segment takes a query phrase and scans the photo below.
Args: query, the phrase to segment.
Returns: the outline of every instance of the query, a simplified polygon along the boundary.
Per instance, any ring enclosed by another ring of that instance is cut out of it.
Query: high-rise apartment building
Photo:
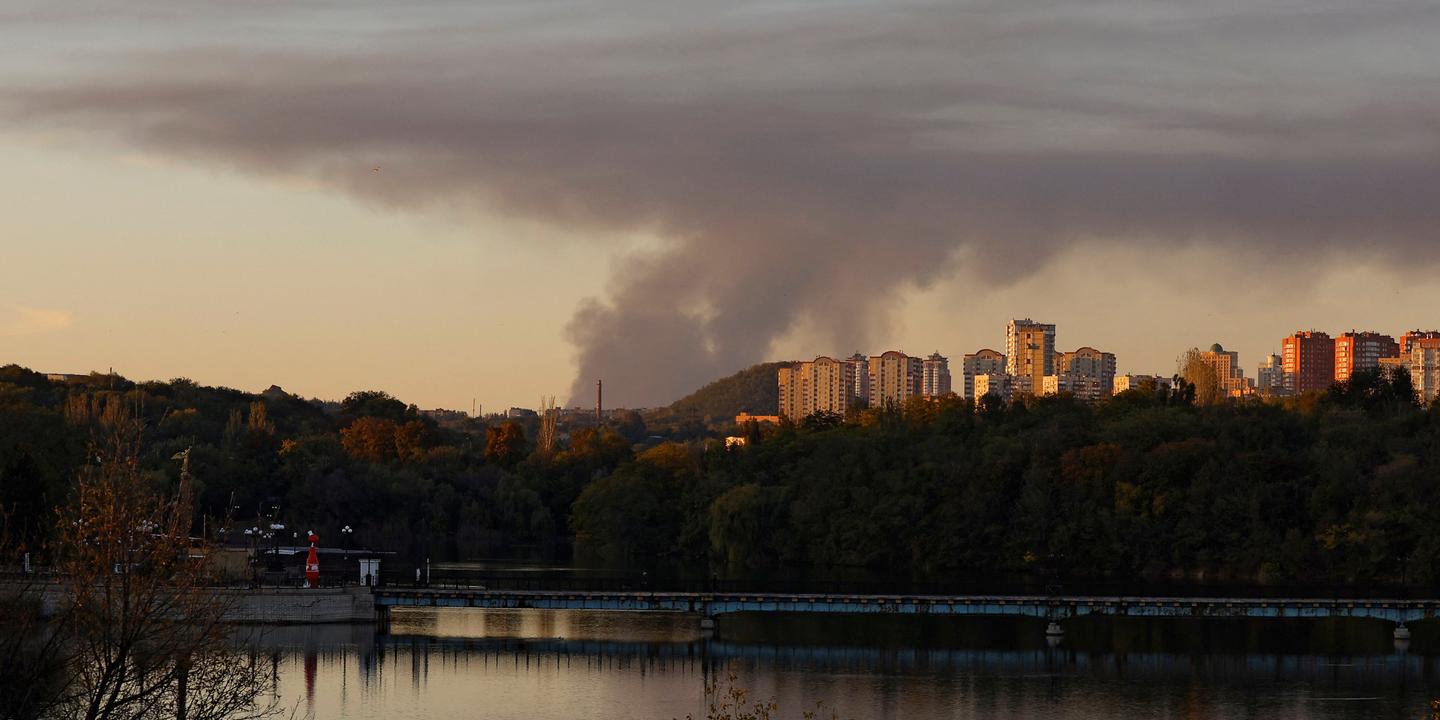
[[[1335,338],[1335,381],[1347,381],[1355,371],[1378,369],[1380,358],[1400,357],[1400,346],[1393,337],[1373,332],[1356,332],[1352,330]]]
[[[1084,384],[1085,392],[1070,390],[1077,395],[1089,399],[1097,399],[1108,397],[1113,393],[1116,368],[1116,359],[1113,353],[1102,352],[1090,347],[1084,347],[1072,352],[1056,353],[1055,375],[1089,378],[1099,381],[1093,392],[1089,389],[1092,384]]]
[[[1258,365],[1256,383],[1257,391],[1263,394],[1273,396],[1280,396],[1285,394],[1284,369],[1282,355],[1270,354]]]
[[[1060,393],[1067,393],[1072,392],[1072,388],[1071,377],[1067,375],[1047,375],[1042,380],[1040,395],[1052,395]]]
[[[1055,374],[1054,362],[1056,325],[1052,324],[1037,323],[1028,318],[1021,320],[1011,320],[1007,325],[1006,345],[1007,373],[1014,376],[1014,391],[1019,394],[1033,394],[1043,389],[1043,376]]]
[[[922,365],[922,384],[921,393],[925,398],[938,397],[952,393],[952,381],[947,358],[940,355],[937,351],[923,360]]]
[[[1233,351],[1226,351],[1221,344],[1217,343],[1211,346],[1209,350],[1200,353],[1200,359],[1214,370],[1221,393],[1227,397],[1240,397],[1249,394],[1251,390],[1250,384],[1244,375],[1237,353]]]
[[[1138,375],[1128,374],[1114,378],[1113,389],[1113,395],[1129,390],[1136,390],[1150,392],[1156,392],[1163,389],[1168,390],[1172,384],[1171,378],[1151,375]]]
[[[1041,395],[1052,395],[1062,393],[1069,393],[1078,399],[1090,401],[1097,401],[1109,396],[1102,378],[1080,374],[1061,374],[1045,376],[1042,381]],[[1113,376],[1109,387],[1113,388]]]
[[[1006,355],[991,349],[982,349],[975,353],[965,355],[962,360],[963,390],[964,397],[973,399],[977,397],[974,382],[975,377],[984,374],[1003,374],[1006,370]]]
[[[1436,368],[1440,360],[1440,330],[1421,331],[1417,329],[1408,331],[1401,336],[1398,343],[1400,351],[1400,366],[1408,370],[1417,394],[1423,402],[1435,402],[1440,395],[1440,369]]]
[[[1422,402],[1433,402],[1440,398],[1440,337],[1435,338],[1413,338],[1409,344],[1410,352],[1404,359],[1408,359],[1408,367],[1415,390]]]
[[[798,419],[805,416],[801,413],[801,384],[800,380],[803,376],[799,369],[805,364],[799,362],[794,366],[780,366],[777,371],[778,398],[777,415],[792,419]]]
[[[889,405],[899,405],[914,397],[922,396],[923,366],[921,358],[908,356],[898,351],[889,351],[879,355],[870,357],[868,363],[870,394],[869,398],[871,407],[883,407]]]
[[[976,402],[988,395],[1007,403],[1012,399],[1013,391],[1011,382],[1012,376],[1002,373],[983,373],[973,376],[973,396],[967,399]]]
[[[870,385],[868,367],[868,358],[864,354],[857,352],[848,359],[854,373],[854,395],[859,407],[868,407],[869,401]]]
[[[1430,340],[1440,339],[1440,331],[1433,330],[1427,331],[1422,331],[1417,329],[1408,331],[1401,336],[1398,342],[1400,356],[1404,357],[1409,356],[1413,341],[1425,339]]]
[[[779,398],[779,414],[793,420],[798,420],[818,412],[830,412],[844,414],[855,404],[853,366],[850,362],[822,356],[813,361],[800,363],[792,367],[781,367],[778,372]]]
[[[1299,394],[1316,390],[1325,390],[1333,383],[1335,372],[1335,341],[1328,334],[1318,331],[1298,331],[1282,340],[1282,359],[1286,392],[1290,394]]]

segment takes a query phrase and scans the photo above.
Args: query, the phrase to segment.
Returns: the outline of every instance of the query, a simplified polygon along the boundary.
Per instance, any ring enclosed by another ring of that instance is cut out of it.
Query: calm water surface
[[[1440,629],[1417,624],[1412,647],[1396,650],[1387,624],[1362,621],[1290,622],[1074,620],[1057,648],[1046,643],[1042,623],[1023,619],[742,617],[722,618],[721,639],[703,640],[692,617],[614,613],[445,609],[396,611],[387,633],[363,625],[267,629],[258,641],[278,674],[282,704],[303,718],[394,718],[595,719],[704,717],[706,682],[735,675],[737,684],[780,704],[782,717],[796,717],[819,701],[850,718],[1429,718],[1429,699],[1440,693]]]

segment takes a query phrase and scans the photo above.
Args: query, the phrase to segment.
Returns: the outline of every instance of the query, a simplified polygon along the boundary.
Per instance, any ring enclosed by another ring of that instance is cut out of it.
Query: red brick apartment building
[[[1298,394],[1314,390],[1324,390],[1332,384],[1336,375],[1336,341],[1327,334],[1319,331],[1298,331],[1282,340],[1282,357],[1286,390],[1291,394]]]
[[[1393,337],[1373,332],[1358,332],[1352,331],[1342,334],[1334,340],[1334,381],[1347,381],[1354,372],[1379,368],[1381,358],[1396,358],[1400,356],[1400,346]]]
[[[1440,331],[1433,330],[1429,331],[1411,330],[1403,334],[1400,339],[1398,351],[1400,356],[1408,358],[1412,349],[1412,344],[1417,340],[1440,340]]]

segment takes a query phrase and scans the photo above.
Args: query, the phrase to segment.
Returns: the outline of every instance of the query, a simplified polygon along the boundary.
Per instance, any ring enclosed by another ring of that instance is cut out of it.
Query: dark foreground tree
[[[36,546],[27,542],[20,528],[15,527],[14,514],[8,511],[0,519],[0,562],[4,563],[4,575],[0,582],[0,650],[0,717],[4,720],[40,717],[56,695],[65,675],[65,649],[60,641],[66,635],[65,616],[45,617],[45,584],[34,572],[27,572],[27,562]]]
[[[51,577],[43,582],[20,580],[8,600],[26,612],[24,625],[10,629],[3,640],[21,656],[41,661],[23,669],[24,692],[13,696],[8,686],[0,694],[0,718],[83,718],[90,720],[173,718],[196,720],[263,717],[274,710],[261,701],[270,696],[271,678],[242,648],[233,643],[223,622],[227,597],[208,583],[207,548],[189,537],[193,513],[186,473],[168,493],[151,487],[158,480],[141,472],[137,463],[138,423],[108,416],[108,441],[96,445],[92,458],[78,473],[70,500],[58,511],[59,523],[49,552]],[[47,621],[36,621],[43,610]]]

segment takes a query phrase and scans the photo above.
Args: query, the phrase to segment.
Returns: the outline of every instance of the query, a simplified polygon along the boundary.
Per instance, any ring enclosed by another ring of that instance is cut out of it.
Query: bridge
[[[928,595],[635,592],[595,592],[540,590],[494,590],[482,588],[415,588],[375,587],[373,601],[382,621],[392,607],[408,607],[633,611],[687,613],[699,617],[702,628],[713,629],[716,617],[736,613],[805,613],[973,616],[1018,615],[1048,620],[1047,634],[1060,635],[1065,619],[1090,615],[1165,618],[1368,618],[1396,623],[1395,639],[1409,639],[1406,623],[1434,618],[1440,609],[1440,599],[1364,599],[1027,595],[984,595],[962,596]]]
[[[1010,675],[1052,675],[1060,671],[1118,679],[1156,681],[1191,679],[1203,662],[1205,672],[1231,679],[1273,681],[1279,677],[1332,685],[1338,677],[1374,677],[1392,673],[1419,679],[1440,673],[1440,658],[1424,655],[1399,654],[1338,656],[1326,653],[1222,653],[1199,658],[1187,652],[1105,650],[1056,654],[1053,647],[1018,649],[943,647],[896,647],[817,645],[749,644],[709,638],[678,642],[658,642],[540,638],[438,638],[430,636],[387,635],[376,640],[383,652],[368,647],[371,665],[385,661],[385,654],[404,649],[416,654],[439,652],[452,658],[466,656],[536,667],[574,662],[590,665],[631,662],[668,670],[687,669],[705,672],[707,667],[725,667],[729,661],[760,663],[782,670],[861,672],[881,669],[888,674],[930,674],[939,672],[998,673]]]

